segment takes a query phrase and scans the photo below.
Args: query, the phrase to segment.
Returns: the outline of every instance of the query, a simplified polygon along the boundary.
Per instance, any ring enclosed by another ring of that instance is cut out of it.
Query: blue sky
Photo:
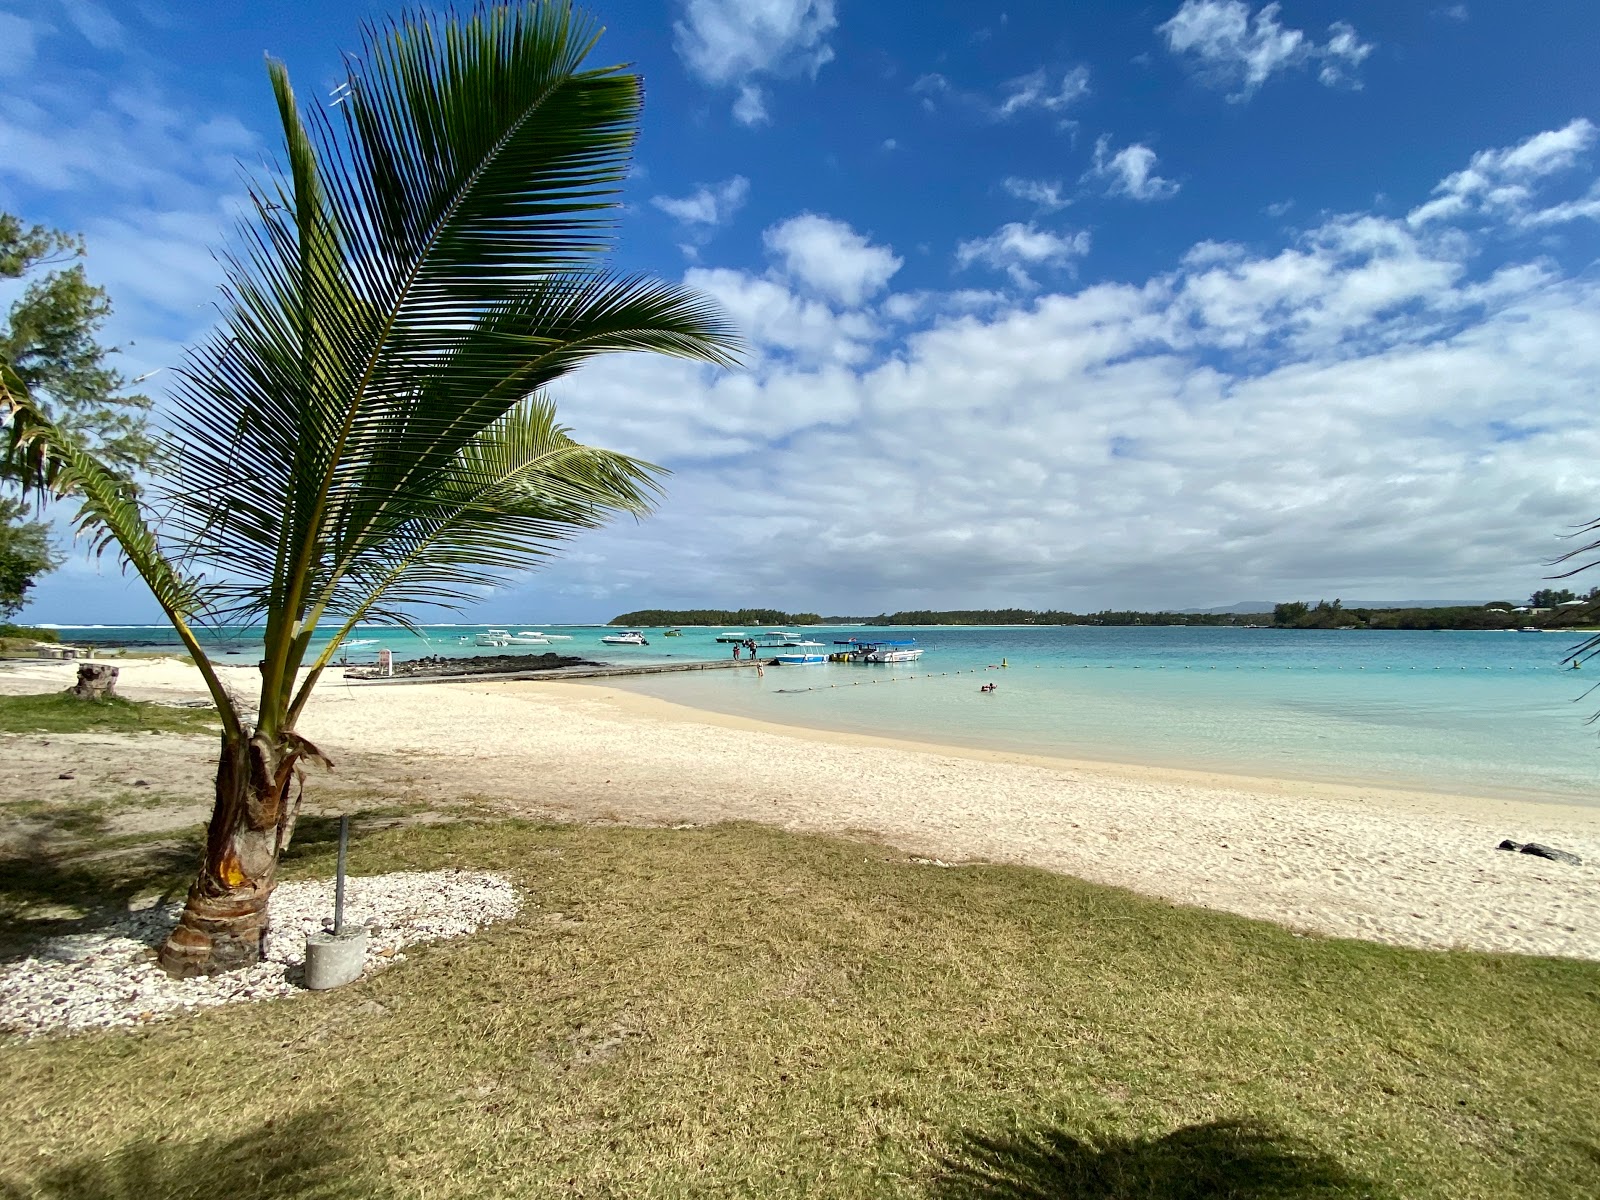
[[[1242,0],[990,5],[803,0],[603,0],[588,7],[608,26],[596,58],[635,63],[646,81],[646,111],[620,229],[619,265],[687,280],[722,301],[752,344],[746,369],[723,375],[681,364],[616,358],[568,379],[557,397],[581,437],[665,463],[676,471],[660,515],[583,538],[555,565],[470,610],[471,619],[601,620],[629,607],[757,603],[835,611],[1002,605],[1149,607],[1302,597],[1515,598],[1537,584],[1564,528],[1594,514],[1600,383],[1600,117],[1593,87],[1600,9],[1590,3],[1248,3]],[[182,5],[166,0],[0,0],[0,207],[88,235],[91,273],[111,290],[128,373],[167,368],[207,326],[219,272],[209,253],[239,205],[242,172],[259,170],[276,148],[261,52],[285,58],[302,96],[327,95],[363,20],[393,11],[375,4]],[[157,610],[114,566],[77,560],[42,584],[26,617],[64,622],[144,620]]]

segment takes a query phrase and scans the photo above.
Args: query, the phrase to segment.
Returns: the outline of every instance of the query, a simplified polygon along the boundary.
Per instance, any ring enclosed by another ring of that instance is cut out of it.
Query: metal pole
[[[336,877],[335,916],[334,937],[342,936],[344,932],[344,905],[346,860],[348,837],[348,815],[341,815],[340,819]]]

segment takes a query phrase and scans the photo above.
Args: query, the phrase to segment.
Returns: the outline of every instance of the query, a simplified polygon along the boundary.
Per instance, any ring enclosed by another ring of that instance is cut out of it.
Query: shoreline
[[[939,865],[1002,864],[1039,868],[1184,904],[1265,920],[1307,933],[1421,947],[1600,959],[1600,809],[1071,760],[787,726],[695,709],[612,687],[578,682],[475,681],[421,688],[374,688],[330,682],[317,689],[300,729],[341,767],[330,793],[352,785],[369,797],[413,795],[444,808],[461,797],[504,814],[546,821],[681,827],[739,821],[862,840],[864,850]],[[127,772],[128,735],[0,736],[0,794],[22,798],[30,770],[39,790],[56,795],[62,758],[89,754],[91,741],[118,775]],[[183,699],[200,692],[195,670],[171,661],[126,664],[119,689],[131,698]],[[39,692],[68,681],[71,668],[42,662],[0,673],[0,693]],[[181,792],[200,802],[215,761],[210,747],[185,748]],[[1540,842],[1581,855],[1580,867],[1495,849],[1502,839]],[[255,671],[229,667],[229,686],[247,688]],[[138,769],[153,787],[166,786],[152,760]]]
[[[1084,774],[1099,774],[1118,779],[1249,791],[1278,798],[1308,795],[1368,804],[1377,798],[1443,814],[1501,815],[1531,819],[1541,814],[1592,822],[1600,829],[1600,805],[1586,805],[1559,798],[1500,797],[1445,790],[1409,788],[1386,782],[1270,775],[1116,759],[1081,758],[996,748],[971,743],[930,741],[814,725],[791,724],[729,713],[665,699],[604,681],[506,680],[506,684],[524,683],[550,689],[571,689],[576,693],[603,693],[621,710],[668,721],[771,734],[835,744],[889,749]]]

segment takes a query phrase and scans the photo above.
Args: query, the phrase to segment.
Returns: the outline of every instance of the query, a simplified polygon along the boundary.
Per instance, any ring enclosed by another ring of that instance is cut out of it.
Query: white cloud
[[[751,127],[769,122],[770,118],[765,103],[764,93],[758,85],[747,83],[740,86],[731,110],[735,120],[744,125]]]
[[[1090,236],[1087,230],[1061,235],[1038,227],[1033,223],[1010,222],[1004,225],[987,237],[963,241],[958,245],[956,255],[957,266],[964,269],[974,264],[981,264],[1006,272],[1017,286],[1028,289],[1036,286],[1029,271],[1038,267],[1070,268],[1075,261],[1090,252]]]
[[[1090,74],[1086,67],[1078,66],[1057,74],[1041,68],[1008,81],[1003,85],[998,100],[986,94],[959,88],[941,73],[924,74],[912,83],[910,92],[921,97],[922,106],[929,112],[938,111],[940,98],[994,121],[1005,121],[1032,113],[1055,114],[1059,128],[1072,129],[1077,123],[1060,115],[1090,92]]]
[[[1597,126],[1586,118],[1578,118],[1559,129],[1541,132],[1514,146],[1481,151],[1474,155],[1466,169],[1450,174],[1434,188],[1433,198],[1411,210],[1406,220],[1415,228],[1434,222],[1457,220],[1470,215],[1489,215],[1532,227],[1592,215],[1583,201],[1555,205],[1543,210],[1534,210],[1535,188],[1549,177],[1570,170],[1596,142]]]
[[[1035,205],[1043,211],[1052,212],[1067,206],[1072,202],[1071,197],[1065,194],[1062,183],[1058,181],[1034,180],[1015,177],[1008,177],[1002,181],[1002,188],[1011,196]]]
[[[1096,142],[1092,166],[1084,177],[1085,181],[1095,180],[1102,183],[1110,195],[1123,196],[1140,201],[1149,201],[1169,198],[1177,194],[1180,185],[1153,173],[1158,158],[1154,151],[1139,142],[1110,154],[1110,137],[1104,134]]]
[[[690,195],[677,198],[659,195],[651,198],[652,205],[677,220],[691,226],[715,227],[727,223],[745,202],[749,192],[749,180],[742,176],[736,175],[716,184],[702,184]]]
[[[1487,273],[1485,240],[1516,227],[1493,225],[1469,241],[1456,229],[1359,212],[1334,217],[1274,248],[1201,241],[1170,269],[1145,280],[1030,293],[894,293],[875,305],[887,330],[742,272],[694,275],[739,314],[761,351],[755,371],[721,378],[686,368],[618,363],[603,406],[583,392],[579,433],[675,466],[672,495],[660,518],[585,543],[599,557],[573,586],[617,589],[617,607],[768,596],[829,611],[1020,604],[1155,606],[1366,591],[1483,597],[1520,593],[1544,574],[1554,532],[1589,511],[1600,420],[1586,400],[1600,388],[1600,282],[1524,254]],[[969,264],[1009,266],[1052,258],[1058,234],[1020,226],[963,248]],[[1560,154],[1548,139],[1522,154],[1495,151],[1484,161],[1541,171]]]
[[[1009,81],[1005,86],[995,114],[1003,119],[1034,109],[1057,114],[1090,92],[1088,69],[1080,66],[1064,72],[1058,82],[1043,68]]]
[[[738,122],[752,126],[768,120],[764,94],[755,82],[757,76],[785,77],[816,74],[835,55],[827,39],[838,23],[833,0],[684,0],[682,19],[674,23],[674,45],[689,73],[710,86],[733,86],[738,90],[732,112]]]
[[[904,262],[889,247],[874,245],[844,222],[807,212],[770,227],[763,236],[768,252],[781,256],[785,272],[819,292],[848,306],[855,306],[882,290]]]
[[[1250,5],[1243,0],[1185,0],[1174,16],[1157,28],[1171,53],[1191,60],[1202,78],[1233,90],[1229,98],[1237,101],[1247,99],[1276,72],[1317,63],[1319,81],[1326,86],[1361,86],[1354,72],[1372,52],[1372,44],[1362,42],[1354,28],[1344,21],[1330,24],[1328,41],[1319,45],[1301,30],[1287,28],[1279,23],[1280,3],[1268,3],[1252,16]]]

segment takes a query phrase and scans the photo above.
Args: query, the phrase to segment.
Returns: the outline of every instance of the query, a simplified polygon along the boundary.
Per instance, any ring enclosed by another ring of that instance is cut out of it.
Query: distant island
[[[908,610],[869,616],[824,615],[758,608],[731,610],[639,610],[614,617],[609,625],[634,627],[721,626],[733,629],[761,626],[854,625],[870,626],[953,625],[1223,626],[1287,629],[1426,629],[1431,630],[1576,629],[1600,624],[1600,588],[1581,598],[1568,590],[1545,589],[1534,593],[1525,604],[1499,600],[1481,605],[1404,608],[1344,607],[1340,600],[1281,603],[1261,612],[1104,611],[1084,614],[1054,610]]]

